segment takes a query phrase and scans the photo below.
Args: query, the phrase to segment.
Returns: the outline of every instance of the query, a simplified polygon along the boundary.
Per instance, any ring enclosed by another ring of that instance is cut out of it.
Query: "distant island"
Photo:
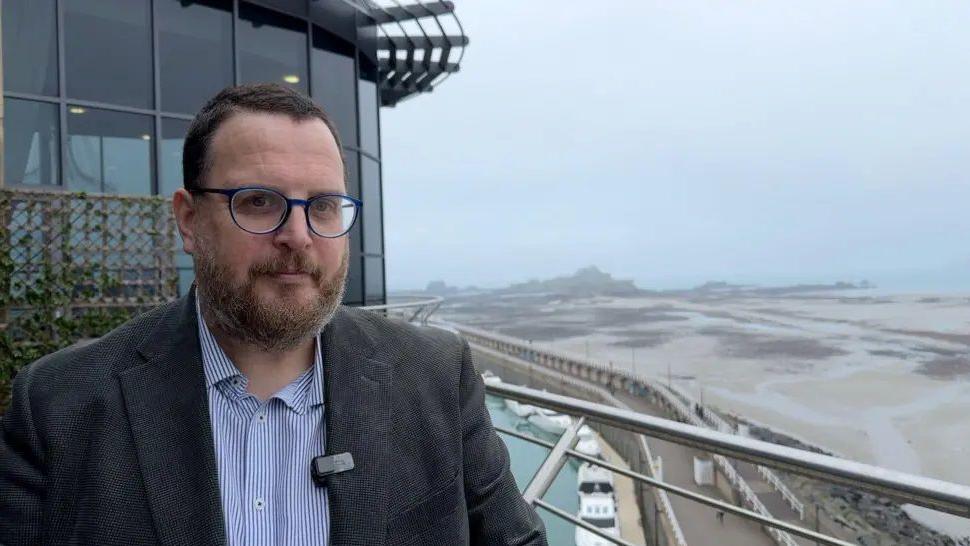
[[[501,288],[483,289],[473,286],[461,287],[450,285],[442,280],[430,281],[424,290],[398,291],[398,295],[424,295],[447,296],[490,294],[556,294],[577,297],[610,296],[614,297],[659,296],[691,296],[695,297],[744,295],[771,296],[793,295],[802,293],[873,289],[875,285],[866,280],[855,283],[842,281],[829,284],[801,284],[786,286],[766,286],[734,284],[722,281],[710,281],[692,288],[660,290],[638,288],[633,280],[617,279],[593,265],[579,269],[573,274],[544,280],[534,279]]]
[[[577,296],[633,296],[640,295],[645,292],[637,287],[632,280],[618,280],[593,265],[581,269],[572,275],[552,278],[547,280],[532,280],[522,283],[518,283],[496,291],[504,293],[546,293],[565,294]]]
[[[738,285],[720,281],[711,281],[690,289],[682,290],[666,290],[661,292],[665,294],[682,295],[724,294],[735,295],[749,294],[762,296],[781,295],[790,295],[811,292],[826,292],[850,290],[867,290],[875,288],[875,285],[867,280],[863,280],[857,283],[841,281],[830,284],[801,284],[782,286]]]

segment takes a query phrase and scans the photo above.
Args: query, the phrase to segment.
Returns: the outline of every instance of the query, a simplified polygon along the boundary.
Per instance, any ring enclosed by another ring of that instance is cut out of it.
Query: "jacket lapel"
[[[342,308],[323,332],[326,403],[325,407],[327,454],[350,452],[356,465],[353,470],[330,476],[328,483],[328,499],[330,510],[330,546],[375,546],[385,544],[387,498],[384,467],[391,419],[390,410],[391,366],[372,358],[374,343],[357,322],[361,320]]]
[[[193,290],[188,297],[182,298],[159,324],[138,352],[146,359],[144,364],[130,368],[120,374],[122,389],[150,506],[160,542],[168,546],[183,545],[221,546],[226,543],[213,441],[198,334]]]

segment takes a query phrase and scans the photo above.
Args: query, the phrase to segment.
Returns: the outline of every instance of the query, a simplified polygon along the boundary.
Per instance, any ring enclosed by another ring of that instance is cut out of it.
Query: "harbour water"
[[[547,455],[549,449],[500,433],[510,452],[511,469],[520,490],[524,490]],[[569,460],[542,499],[569,513],[575,514],[578,510],[577,479],[578,461]],[[503,400],[497,397],[487,396],[486,404],[495,425],[514,429],[547,441],[556,441],[557,437],[536,428],[507,409]],[[544,510],[537,509],[546,526],[549,546],[573,546],[575,542],[575,526]]]

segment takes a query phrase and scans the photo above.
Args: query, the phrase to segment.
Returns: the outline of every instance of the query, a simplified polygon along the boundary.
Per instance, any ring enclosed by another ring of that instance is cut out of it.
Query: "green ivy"
[[[99,240],[111,234],[108,224],[111,219],[133,216],[140,220],[146,218],[162,218],[169,214],[167,201],[161,198],[136,200],[120,197],[116,200],[95,202],[83,193],[57,194],[64,202],[62,214],[51,215],[58,224],[42,247],[35,239],[31,224],[16,225],[15,203],[29,202],[12,190],[0,190],[0,311],[7,310],[8,323],[0,328],[0,414],[7,404],[12,379],[21,367],[83,339],[100,337],[159,301],[125,296],[122,275],[111,270],[104,260],[74,259],[88,250],[84,247],[91,244],[83,235],[95,233]],[[115,235],[116,253],[131,252],[125,245],[131,236],[123,230]],[[174,274],[164,280],[161,286],[173,295],[178,277]],[[145,234],[171,236],[175,234],[152,229]],[[17,254],[26,250],[27,257]]]

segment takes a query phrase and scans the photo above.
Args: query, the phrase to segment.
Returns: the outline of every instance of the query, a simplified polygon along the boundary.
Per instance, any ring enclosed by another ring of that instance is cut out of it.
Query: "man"
[[[183,163],[184,187],[173,195],[173,208],[185,249],[195,260],[196,286],[188,296],[144,314],[89,345],[67,348],[26,367],[16,379],[0,437],[0,544],[332,545],[461,544],[546,544],[542,522],[523,500],[509,470],[508,455],[485,410],[483,384],[472,365],[468,346],[448,332],[403,325],[365,312],[340,307],[349,255],[347,235],[361,204],[346,194],[340,143],[325,113],[308,99],[281,86],[267,84],[227,88],[208,103],[193,121],[185,142]],[[336,472],[316,480],[311,477],[311,459],[325,454]]]

